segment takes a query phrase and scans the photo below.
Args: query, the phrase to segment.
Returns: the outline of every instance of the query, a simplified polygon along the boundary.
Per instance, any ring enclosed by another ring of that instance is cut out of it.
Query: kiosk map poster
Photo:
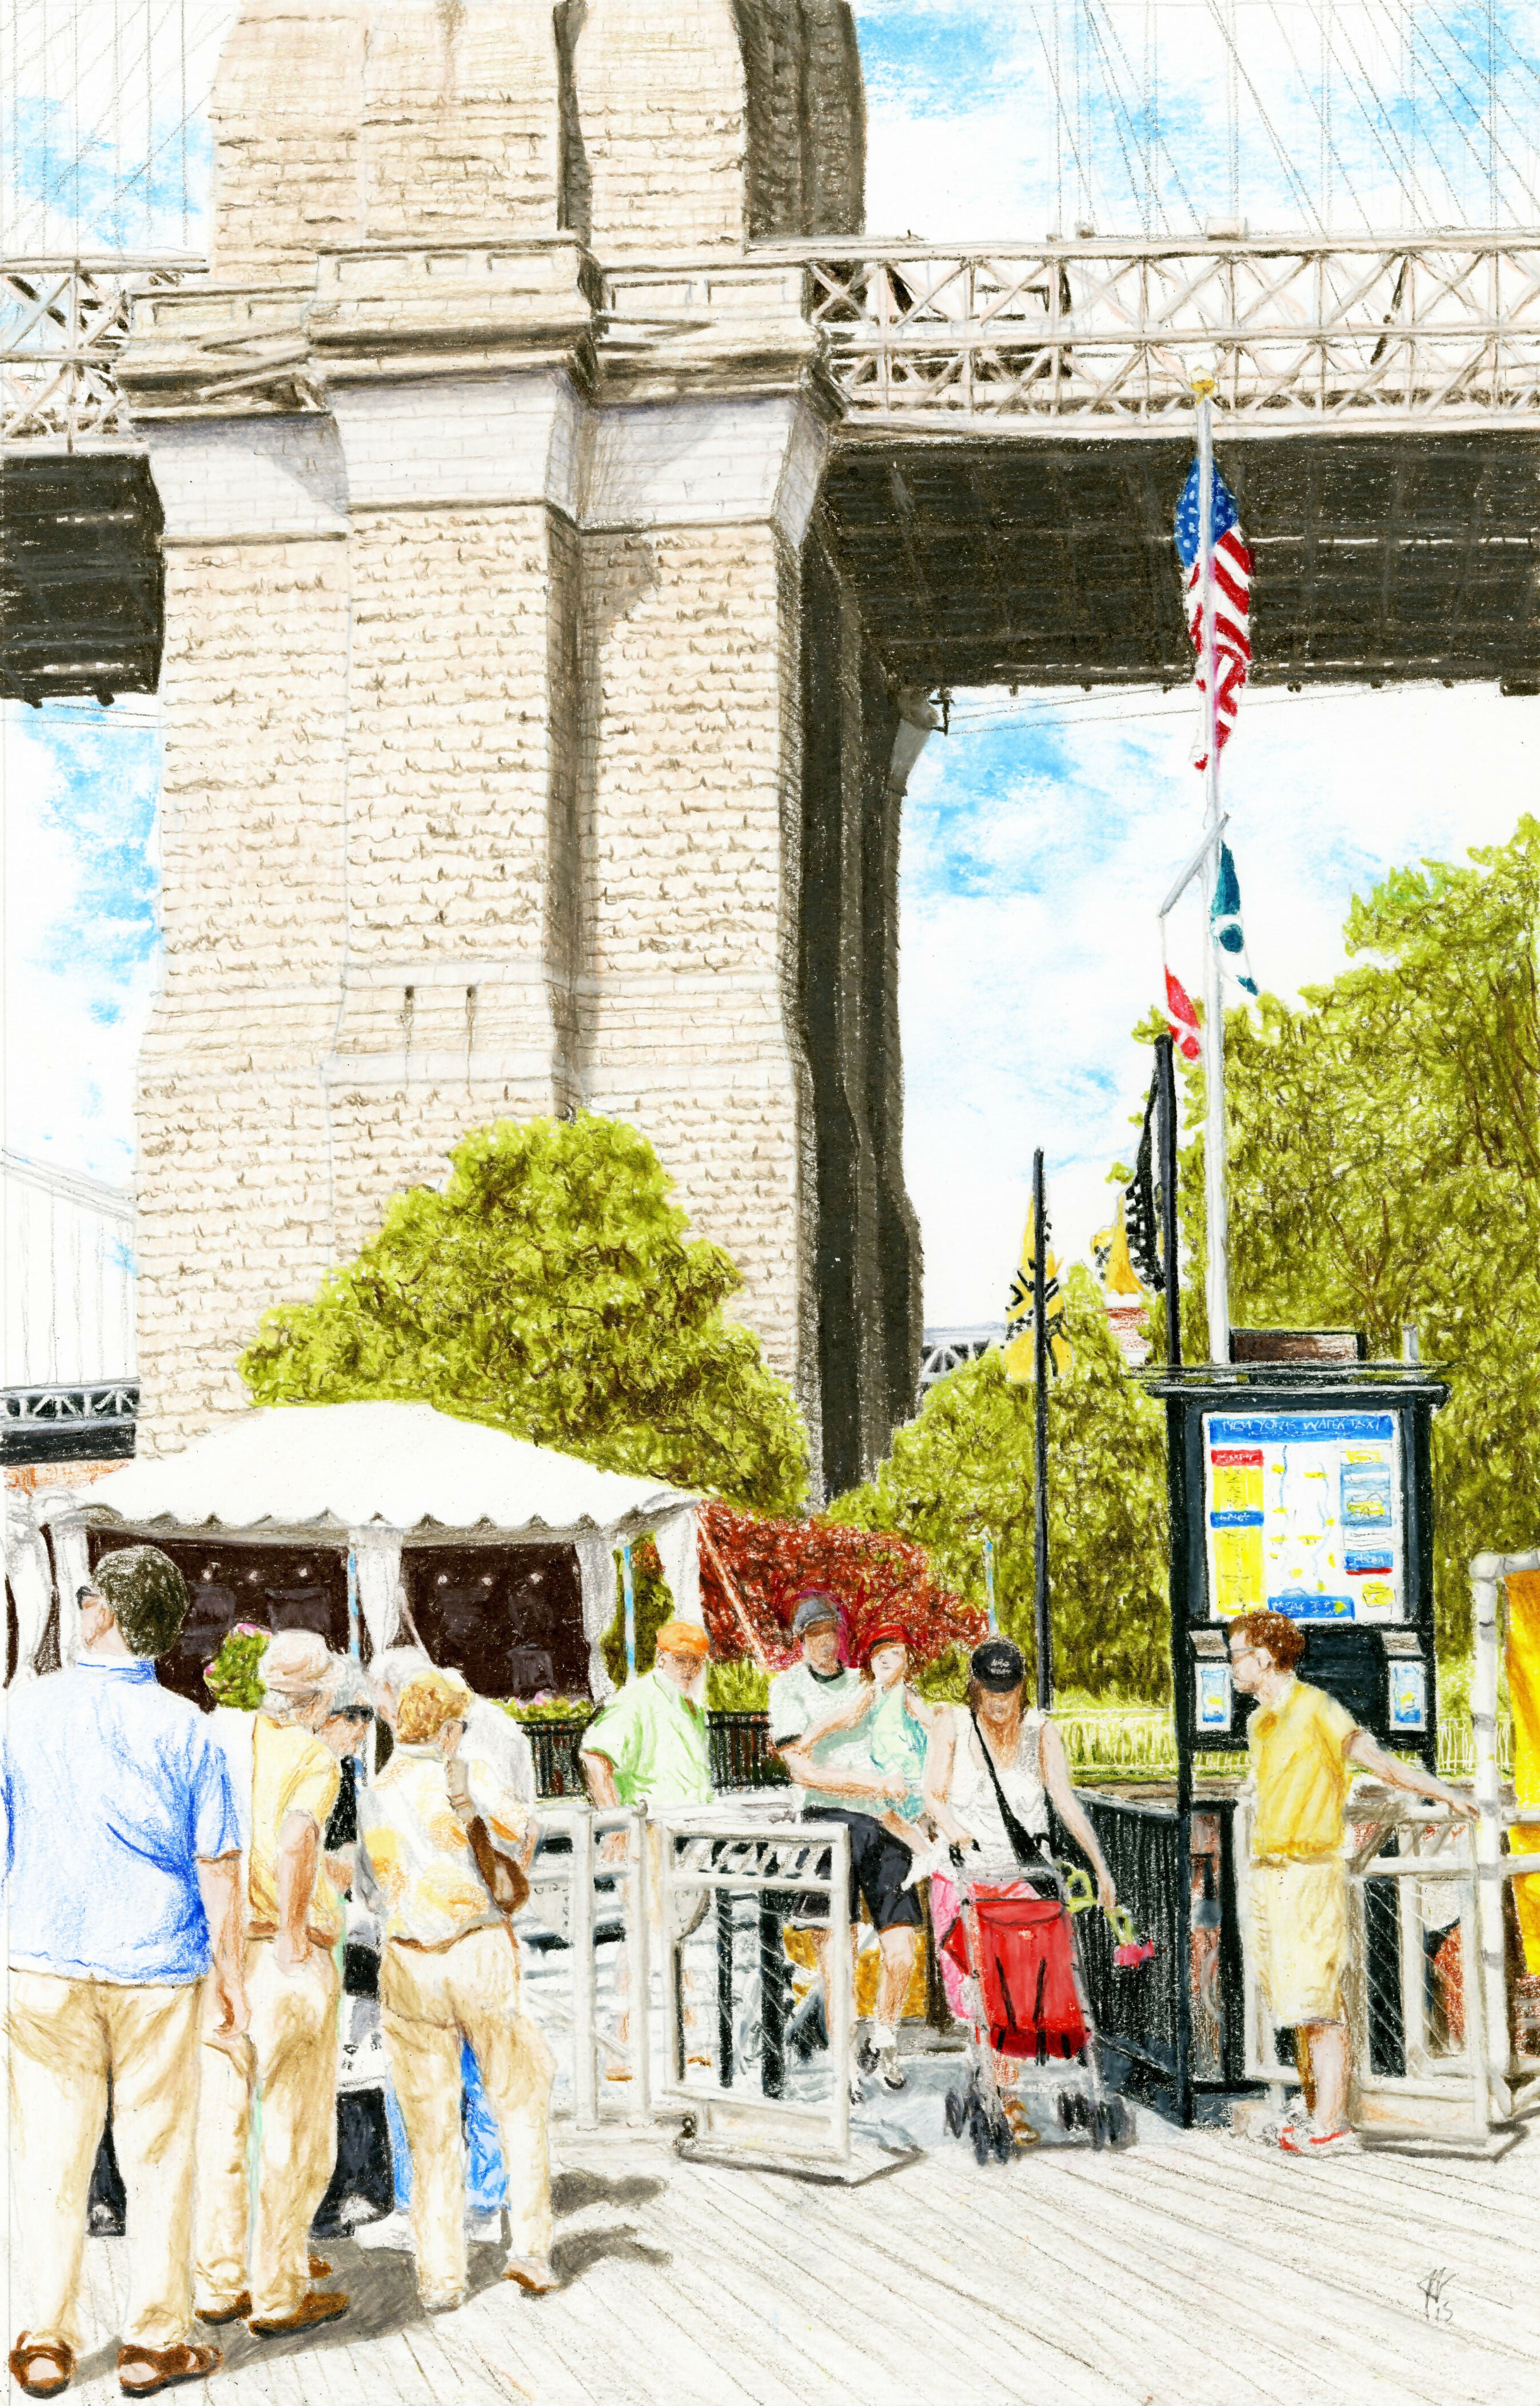
[[[1206,1531],[1211,1618],[1225,1620],[1262,1606],[1297,1619],[1388,1622],[1403,1618],[1404,1558],[1398,1427],[1394,1414],[1374,1412],[1246,1414],[1217,1412],[1204,1415]]]

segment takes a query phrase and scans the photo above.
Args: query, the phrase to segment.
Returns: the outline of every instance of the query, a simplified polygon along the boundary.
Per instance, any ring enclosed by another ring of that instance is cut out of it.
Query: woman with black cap
[[[1020,1649],[1006,1637],[985,1639],[971,1654],[968,1703],[938,1712],[926,1761],[924,1801],[933,1821],[964,1855],[967,1878],[1005,1885],[1016,1879],[1032,1852],[1048,1853],[1048,1800],[1094,1868],[1101,1907],[1109,1914],[1117,1903],[1115,1887],[1090,1821],[1074,1792],[1062,1739],[1049,1716],[1024,1703],[1025,1661]],[[933,1871],[930,1889],[932,1916],[948,2003],[957,2018],[970,2018],[962,1974],[939,1945],[961,1906],[956,1883]]]

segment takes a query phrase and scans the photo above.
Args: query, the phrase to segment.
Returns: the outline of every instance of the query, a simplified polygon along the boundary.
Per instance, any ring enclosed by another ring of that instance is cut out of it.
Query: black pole
[[[1161,1237],[1167,1323],[1167,1357],[1170,1366],[1180,1367],[1182,1361],[1180,1305],[1177,1104],[1173,1040],[1168,1034],[1156,1038],[1157,1124],[1161,1191]]]
[[[1052,1704],[1053,1678],[1049,1575],[1047,1401],[1049,1350],[1046,1319],[1046,1220],[1043,1152],[1036,1150],[1033,1162],[1035,1411],[1035,1624],[1037,1704],[1039,1710],[1047,1713]]]

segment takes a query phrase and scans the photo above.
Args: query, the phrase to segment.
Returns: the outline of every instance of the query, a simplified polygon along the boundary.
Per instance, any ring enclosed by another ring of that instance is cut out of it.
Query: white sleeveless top
[[[1007,1879],[1020,1869],[1002,1819],[990,1770],[968,1706],[953,1706],[954,1753],[947,1803],[979,1845],[982,1853],[965,1859],[968,1876]],[[1035,1708],[1024,1712],[1016,1762],[1009,1766],[994,1765],[1013,1816],[1030,1834],[1047,1836],[1050,1825],[1040,1763],[1041,1729],[1046,1716]]]

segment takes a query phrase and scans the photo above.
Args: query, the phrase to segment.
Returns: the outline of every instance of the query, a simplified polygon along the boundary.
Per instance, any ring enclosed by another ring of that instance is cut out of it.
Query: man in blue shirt
[[[111,2095],[115,2146],[128,2198],[128,2294],[118,2366],[123,2394],[142,2398],[217,2369],[219,2350],[191,2342],[191,2243],[202,1998],[209,1970],[227,2040],[246,2030],[238,1884],[240,1832],[225,1757],[197,1708],[159,1685],[153,1661],[177,1640],[190,1600],[180,1571],[156,1548],[134,1547],[106,1555],[80,1596],[80,1659],[72,1666],[13,1692],[0,1744],[0,1803],[10,1966],[5,2021],[11,2062],[11,2148],[28,2322],[8,2359],[12,2375],[30,2396],[55,2396],[69,2385],[82,2341],[77,2307],[90,2177]]]

